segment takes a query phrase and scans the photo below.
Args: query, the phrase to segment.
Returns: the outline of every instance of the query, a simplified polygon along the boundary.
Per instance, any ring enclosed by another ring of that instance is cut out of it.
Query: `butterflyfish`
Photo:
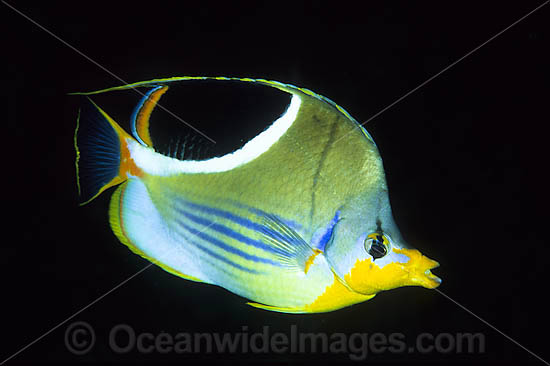
[[[184,279],[220,286],[249,300],[248,304],[258,308],[285,313],[316,313],[333,311],[371,299],[379,292],[405,286],[420,286],[430,289],[436,288],[442,281],[430,271],[440,265],[406,244],[393,219],[381,156],[370,134],[343,108],[329,99],[307,89],[264,79],[218,77],[174,77],[141,82],[85,93],[73,93],[87,96],[78,114],[75,142],[78,190],[83,204],[89,202],[111,186],[118,186],[111,197],[109,211],[110,226],[116,237],[132,251],[169,272]],[[277,89],[290,97],[286,111],[269,126],[234,151],[204,160],[188,159],[160,152],[150,134],[150,116],[170,87],[193,81],[207,81],[214,83],[228,81]],[[91,95],[133,88],[146,90],[130,118],[131,134],[127,133],[102,109],[90,99]]]

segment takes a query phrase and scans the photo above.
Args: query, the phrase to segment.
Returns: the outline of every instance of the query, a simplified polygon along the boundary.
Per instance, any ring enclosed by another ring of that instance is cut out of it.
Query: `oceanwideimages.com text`
[[[252,331],[246,326],[233,333],[181,332],[171,333],[165,332],[155,333],[136,330],[128,324],[119,324],[112,327],[108,333],[98,338],[108,343],[108,347],[115,353],[124,354],[135,352],[146,354],[155,353],[164,354],[171,353],[180,354],[217,353],[221,354],[250,353],[292,354],[303,353],[346,354],[352,360],[365,360],[369,354],[394,353],[479,353],[485,353],[485,336],[481,333],[421,333],[411,340],[402,333],[347,333],[301,332],[296,325],[291,325],[287,332],[272,332],[269,326],[262,327],[260,331]],[[97,340],[94,329],[86,322],[75,322],[68,326],[65,333],[65,343],[68,350],[77,355],[86,354],[92,350]]]

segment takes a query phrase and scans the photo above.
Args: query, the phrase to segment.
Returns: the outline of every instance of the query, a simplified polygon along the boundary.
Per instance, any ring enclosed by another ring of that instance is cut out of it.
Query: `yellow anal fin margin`
[[[144,95],[144,96],[136,108],[132,118],[133,123],[132,126],[132,132],[137,139],[143,144],[152,147],[153,143],[149,132],[150,118],[152,112],[163,94],[168,90],[168,86],[157,86]]]
[[[281,307],[271,306],[253,302],[247,302],[247,305],[249,305],[253,307],[265,310],[284,313],[292,313],[296,314],[305,313],[309,312],[305,309],[301,308]]]
[[[119,240],[133,252],[148,260],[154,264],[160,267],[164,270],[172,274],[185,279],[197,282],[205,282],[198,278],[184,274],[166,265],[147,255],[132,243],[123,230],[121,211],[120,210],[125,188],[128,182],[125,182],[118,187],[112,196],[111,199],[109,211],[110,224],[113,231]]]

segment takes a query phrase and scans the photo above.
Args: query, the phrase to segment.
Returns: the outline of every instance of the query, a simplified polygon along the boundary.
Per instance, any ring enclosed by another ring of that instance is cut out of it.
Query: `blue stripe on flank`
[[[229,228],[225,226],[208,220],[204,218],[202,218],[180,209],[176,209],[178,213],[183,215],[187,218],[194,222],[214,230],[229,237],[248,245],[267,251],[272,252],[276,252],[274,248],[260,241],[254,240],[246,236],[234,231]],[[270,260],[255,256],[251,256],[251,258],[245,258],[258,262],[268,263],[271,264],[276,265],[278,264]],[[244,251],[243,254],[248,255]]]
[[[227,267],[219,265],[216,261],[214,257],[212,259],[207,256],[203,256],[200,260],[209,266],[215,268],[216,271],[226,276],[231,278],[235,283],[239,283],[240,287],[243,287],[240,282],[241,278],[238,273],[234,273],[230,271]],[[216,276],[216,279],[208,278],[213,283],[219,284],[224,282],[220,282],[220,277]],[[200,247],[199,250],[203,250],[205,253],[210,254],[207,249]],[[208,277],[208,273],[204,275]],[[257,274],[262,274],[261,272]]]
[[[194,235],[206,241],[211,243],[225,251],[239,256],[247,260],[259,263],[265,263],[273,265],[278,265],[277,263],[271,260],[246,253],[232,246],[227,244],[222,241],[211,236],[202,231],[194,229],[184,223],[180,219],[175,221],[186,230],[190,232],[194,230],[193,236]],[[193,215],[183,212],[181,213],[193,221],[205,226],[207,228],[214,228],[214,226],[218,226],[223,227],[223,226],[213,223],[209,223],[208,221],[202,219],[195,216],[191,218]]]
[[[201,205],[180,199],[179,201],[185,205],[192,208],[196,209],[204,213],[213,215],[224,218],[246,228],[256,231],[263,231],[263,226],[257,223],[233,214],[227,211],[207,206]]]
[[[188,206],[196,209],[204,213],[213,215],[224,218],[244,227],[261,233],[279,241],[289,243],[293,243],[294,239],[282,233],[275,231],[270,228],[252,221],[233,214],[227,211],[186,201],[180,199],[180,202]],[[211,226],[213,229],[244,243],[276,254],[280,254],[282,253],[280,249],[260,241],[256,241],[233,231],[222,225],[216,224],[188,213],[180,209],[177,209],[178,212],[187,215],[191,215],[202,222],[194,221],[206,226]],[[246,207],[251,210],[254,210],[257,215],[267,217],[271,215],[263,211]]]
[[[210,214],[224,218],[246,228],[256,231],[265,232],[266,228],[262,225],[250,220],[241,217],[227,211],[203,205],[198,204],[180,199],[179,202],[183,203],[183,204],[196,209],[204,213]],[[243,208],[256,215],[261,217],[270,216],[271,214],[264,211],[235,202],[234,204],[238,207]],[[294,230],[298,230],[301,229],[301,225],[293,221],[280,218],[279,219]]]
[[[163,87],[164,86],[158,86],[145,93],[145,94],[140,101],[136,107],[133,111],[131,117],[131,130],[132,134],[139,142],[141,144],[145,146],[148,146],[139,136],[136,129],[136,122],[137,116],[139,112],[142,108],[145,103],[154,92]]]
[[[222,256],[199,244],[186,238],[188,242],[192,244],[200,250],[213,257],[214,258],[219,260],[240,270],[250,273],[255,274],[260,274],[262,273],[252,269],[247,268],[232,261],[227,258]],[[210,241],[210,240],[205,238],[210,238],[209,236],[195,229],[189,227],[184,224],[180,223],[181,226],[193,236],[201,238],[205,240]]]

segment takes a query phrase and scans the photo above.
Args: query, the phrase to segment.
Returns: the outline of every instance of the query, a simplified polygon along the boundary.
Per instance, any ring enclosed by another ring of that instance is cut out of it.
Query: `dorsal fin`
[[[153,145],[149,131],[149,125],[151,113],[157,104],[162,95],[168,90],[168,86],[161,85],[155,87],[146,93],[135,108],[131,118],[131,131],[135,138],[142,144],[146,146],[152,147]]]
[[[129,89],[141,87],[155,87],[181,81],[204,80],[231,81],[235,81],[260,84],[281,90],[291,94],[300,94],[310,96],[330,105],[335,108],[346,117],[353,121],[368,139],[375,145],[374,141],[368,132],[343,108],[328,98],[318,94],[306,88],[298,87],[293,85],[271,80],[250,78],[228,77],[189,76],[178,77],[162,78],[128,84],[90,92],[85,92],[69,93],[73,95],[90,95],[103,93],[112,91]]]

